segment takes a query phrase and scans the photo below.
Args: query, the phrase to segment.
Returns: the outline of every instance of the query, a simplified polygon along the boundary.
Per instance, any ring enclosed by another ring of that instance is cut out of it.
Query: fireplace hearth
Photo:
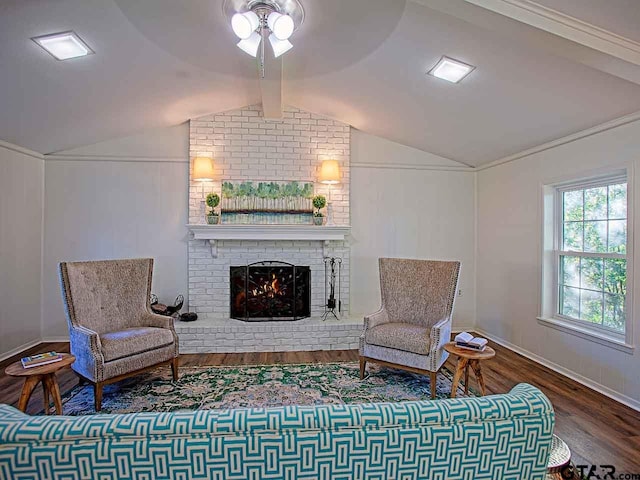
[[[264,261],[247,265],[230,267],[230,318],[246,321],[298,320],[310,316],[311,304],[310,273],[310,267],[293,265],[284,262]]]

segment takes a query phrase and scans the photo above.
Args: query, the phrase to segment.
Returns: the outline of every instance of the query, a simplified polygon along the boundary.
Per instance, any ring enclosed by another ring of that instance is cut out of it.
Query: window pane
[[[578,190],[576,191],[563,192],[563,221],[579,221],[583,220],[583,190]]]
[[[560,314],[575,318],[579,318],[579,302],[580,296],[579,294],[580,290],[576,288],[568,287],[561,287]]]
[[[588,222],[584,222],[584,251],[589,252],[603,253],[607,252],[607,221],[590,221]]]
[[[626,253],[626,241],[627,237],[626,226],[626,220],[613,220],[609,222],[609,236],[608,251],[616,253]]]
[[[624,332],[626,319],[625,304],[627,277],[627,262],[624,257],[627,253],[627,186],[626,181],[614,184],[590,187],[562,192],[559,228],[562,238],[556,239],[561,244],[560,249],[569,252],[577,252],[559,256],[558,274],[558,313],[562,315],[608,328],[620,332]],[[596,258],[601,254],[618,254],[610,256],[624,258]],[[589,255],[583,257],[580,251]]]
[[[584,190],[584,214],[585,220],[607,220],[607,187],[597,187]]]
[[[605,303],[604,320],[603,325],[616,330],[624,334],[625,328],[626,313],[625,310],[625,298],[621,295],[613,295],[605,294]]]
[[[580,293],[581,300],[580,307],[580,319],[597,324],[602,324],[602,319],[603,297],[602,293],[585,290],[581,290]]]
[[[582,258],[581,269],[581,288],[603,291],[603,260],[596,258]]]
[[[622,259],[605,259],[604,291],[608,293],[626,295],[626,260]]]
[[[561,277],[561,283],[568,286],[579,287],[580,285],[580,274],[579,276],[580,257],[562,256],[560,257]]]
[[[627,190],[627,184],[609,185],[609,218],[616,219],[626,219],[627,215],[627,200],[626,196]]]
[[[564,223],[564,243],[563,250],[583,251],[583,223],[579,222]]]

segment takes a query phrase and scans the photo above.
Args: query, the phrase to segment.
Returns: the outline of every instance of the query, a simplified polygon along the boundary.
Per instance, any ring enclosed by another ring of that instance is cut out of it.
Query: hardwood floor
[[[640,413],[610,399],[505,348],[491,343],[497,354],[494,359],[483,362],[482,367],[488,394],[505,393],[518,383],[527,382],[539,388],[550,398],[556,413],[556,433],[571,447],[573,463],[588,465],[615,465],[617,473],[629,473],[640,474]],[[238,354],[211,354],[181,355],[180,363],[184,366],[328,362],[333,361],[358,361],[357,350],[344,351],[244,353]],[[0,363],[0,403],[17,404],[22,386],[22,379],[5,375],[4,370],[9,364],[23,356],[53,350],[60,352],[69,352],[68,343],[43,343],[19,355]],[[63,394],[77,384],[77,377],[69,368],[58,373],[59,388]],[[27,412],[32,414],[42,410],[42,389],[38,386],[31,399]],[[447,363],[449,369],[455,372],[455,366],[450,358]],[[471,385],[475,386],[472,375]]]

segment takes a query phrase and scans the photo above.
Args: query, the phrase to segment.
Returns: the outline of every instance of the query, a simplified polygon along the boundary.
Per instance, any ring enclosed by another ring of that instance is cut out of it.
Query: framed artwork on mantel
[[[313,182],[295,181],[233,181],[229,180],[222,183],[221,219],[223,224],[313,224],[313,207],[314,187]]]

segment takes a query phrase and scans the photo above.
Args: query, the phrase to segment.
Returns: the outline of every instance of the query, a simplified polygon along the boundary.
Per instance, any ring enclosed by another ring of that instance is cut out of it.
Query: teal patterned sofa
[[[253,480],[272,479],[404,479],[465,480],[502,479],[544,480],[554,423],[554,411],[548,400],[537,388],[521,383],[508,394],[484,397],[419,402],[254,409],[66,417],[27,416],[7,405],[0,405],[0,479],[118,479],[122,480],[203,479]]]

